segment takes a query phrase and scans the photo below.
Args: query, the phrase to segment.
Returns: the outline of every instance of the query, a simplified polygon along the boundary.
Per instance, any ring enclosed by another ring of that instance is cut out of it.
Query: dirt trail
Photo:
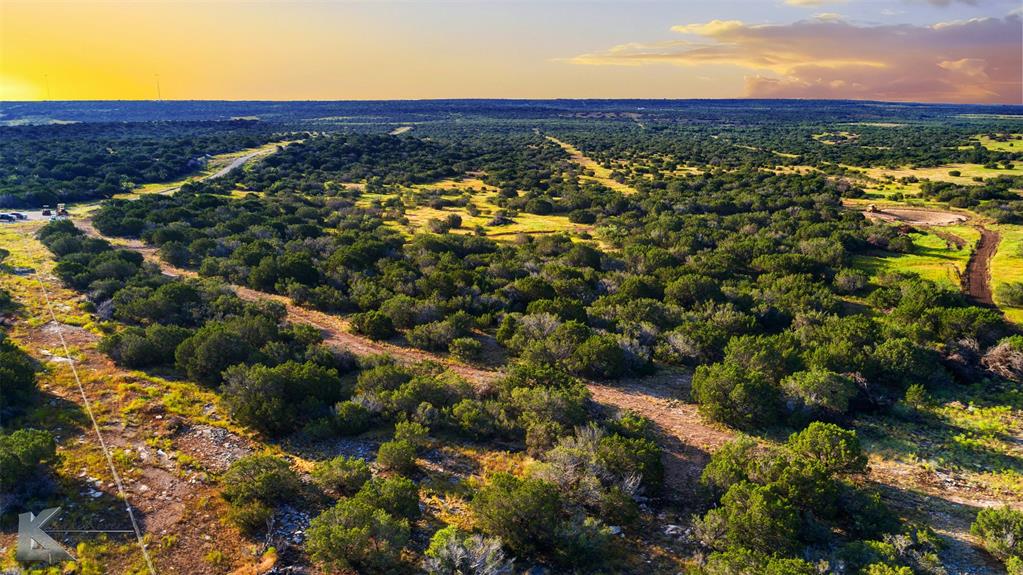
[[[994,305],[991,284],[990,263],[996,252],[1001,239],[999,233],[979,225],[975,228],[982,234],[967,264],[966,272],[963,277],[963,290],[979,303],[987,305]]]

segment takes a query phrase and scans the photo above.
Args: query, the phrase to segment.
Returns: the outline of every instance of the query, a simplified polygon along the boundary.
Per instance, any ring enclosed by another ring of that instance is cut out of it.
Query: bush
[[[319,486],[325,489],[333,490],[343,495],[352,495],[359,491],[372,477],[369,465],[363,458],[339,456],[329,460],[318,462],[312,472],[312,478]]]
[[[427,427],[417,422],[409,421],[399,421],[395,426],[394,440],[407,442],[417,449],[421,448],[426,442],[429,431]]]
[[[419,489],[409,478],[398,476],[385,478],[375,478],[365,483],[358,492],[355,498],[376,507],[384,510],[393,516],[413,520],[418,519],[421,513],[419,505]]]
[[[176,365],[185,372],[190,379],[209,385],[219,385],[222,380],[222,372],[231,366],[247,362],[255,352],[253,346],[220,323],[212,323],[206,325],[180,344],[175,351]]]
[[[52,462],[56,459],[56,443],[52,435],[46,431],[31,429],[20,429],[8,435],[0,434],[0,485],[3,493],[10,493],[21,487],[25,483],[30,483],[39,478],[35,477],[40,466]]]
[[[339,433],[347,436],[360,434],[369,429],[372,421],[373,414],[361,405],[352,401],[344,401],[336,404],[334,409],[335,425]]]
[[[815,417],[842,415],[848,410],[850,401],[856,396],[859,390],[855,383],[848,377],[826,370],[814,370],[797,372],[781,381],[781,387],[793,410]]]
[[[760,486],[744,481],[731,486],[722,498],[720,507],[710,510],[698,523],[698,530],[704,533],[716,533],[717,537],[708,542],[721,551],[736,547],[746,548],[768,554],[777,553],[790,554],[794,552],[799,528],[798,512],[774,490],[767,486]]]
[[[299,478],[291,469],[287,462],[271,456],[252,455],[242,458],[232,463],[222,478],[222,496],[230,505],[226,518],[248,535],[253,535],[266,528],[274,512],[273,508],[276,504],[290,500],[297,496],[300,488]]]
[[[481,355],[483,346],[478,340],[468,337],[463,337],[452,340],[448,347],[451,354],[458,360],[468,363],[472,363],[478,361]]]
[[[357,499],[345,499],[312,520],[307,531],[307,548],[314,561],[329,570],[355,570],[361,574],[393,573],[401,567],[401,551],[409,539],[410,530],[407,520],[396,519],[383,510]]]
[[[1018,561],[1023,559],[1023,512],[1006,507],[1001,508],[988,508],[980,511],[971,527],[971,533],[981,539],[983,547],[993,555],[1004,561],[1014,558]]]
[[[295,431],[308,418],[323,415],[340,394],[341,390],[337,372],[312,363],[299,364],[291,361],[270,368],[259,364],[250,367],[242,365],[231,367],[224,372],[224,384],[222,388],[222,398],[231,418],[244,425],[260,432],[274,437]]]
[[[501,541],[497,538],[485,538],[479,535],[469,535],[451,525],[436,532],[424,554],[423,568],[430,575],[458,575],[471,573],[475,575],[512,575],[514,571],[514,560],[507,560],[501,546]]]
[[[1016,307],[1023,307],[1023,282],[1009,282],[998,285],[995,294],[998,300],[1005,305]]]
[[[376,462],[378,466],[381,470],[402,474],[410,474],[416,470],[415,458],[416,450],[414,446],[408,441],[391,441],[381,444],[378,450]]]
[[[269,528],[274,512],[272,508],[260,501],[250,501],[231,505],[226,514],[226,519],[237,527],[246,535],[253,536],[258,534]]]
[[[351,323],[353,330],[358,334],[364,335],[375,340],[383,340],[388,339],[394,336],[396,332],[393,324],[390,318],[386,315],[376,310],[355,314],[351,318]]]
[[[32,360],[23,350],[7,339],[6,334],[0,333],[0,421],[18,414],[30,403],[35,396],[37,388],[35,374],[35,366]]]
[[[743,429],[750,429],[767,426],[776,422],[779,410],[779,391],[771,382],[770,378],[758,370],[751,370],[732,363],[719,363],[699,366],[692,379],[692,395],[699,405],[702,412],[712,419]]]
[[[610,335],[598,334],[590,337],[577,347],[568,363],[573,371],[593,378],[616,378],[622,375],[625,369],[625,360],[624,353],[616,338]]]
[[[560,522],[561,498],[556,486],[545,481],[527,478],[523,479],[502,472],[494,474],[486,484],[482,486],[473,498],[471,506],[481,530],[490,535],[498,537],[516,554],[530,556],[552,548]]]
[[[827,473],[862,473],[866,471],[867,459],[861,448],[855,432],[830,423],[814,422],[801,432],[793,434],[789,437],[787,444],[792,451],[801,456],[819,463]]]
[[[268,505],[294,498],[299,492],[300,482],[298,477],[287,462],[276,457],[261,455],[251,455],[239,459],[231,464],[221,480],[223,498],[234,505],[257,501]]]

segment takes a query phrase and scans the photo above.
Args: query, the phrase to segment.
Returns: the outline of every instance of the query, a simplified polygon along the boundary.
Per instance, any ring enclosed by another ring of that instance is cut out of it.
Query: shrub
[[[816,416],[840,415],[848,410],[850,400],[856,396],[859,390],[854,382],[848,377],[826,370],[814,370],[797,372],[782,380],[781,387],[792,408],[796,411],[803,411]]]
[[[298,494],[300,483],[298,477],[287,462],[276,457],[261,455],[250,455],[239,459],[231,464],[221,480],[223,488],[222,495],[228,502],[234,504],[257,501],[270,504],[294,498]]]
[[[354,498],[384,510],[393,516],[413,520],[420,516],[419,493],[418,487],[408,478],[399,476],[384,478],[374,478],[364,484]]]
[[[788,447],[794,452],[819,463],[827,473],[861,473],[866,471],[867,459],[861,448],[855,431],[847,430],[833,424],[818,422],[813,422],[806,429],[790,436],[787,443]]]
[[[857,270],[845,268],[839,271],[835,276],[833,283],[837,292],[844,294],[854,294],[860,292],[867,286],[868,280],[867,275]]]
[[[1008,282],[999,285],[996,291],[996,296],[1003,304],[1015,307],[1023,307],[1023,282]]]
[[[1023,336],[1017,335],[1001,339],[997,345],[988,350],[985,354],[982,361],[987,368],[1001,376],[1016,382],[1023,382]]]
[[[308,539],[307,547],[313,560],[326,569],[337,570],[355,570],[360,573],[373,574],[392,573],[401,566],[401,550],[408,543],[410,531],[407,520],[396,519],[383,510],[357,499],[344,499],[312,520],[307,531]]]
[[[50,463],[56,459],[56,443],[53,437],[49,432],[35,429],[20,429],[8,435],[0,434],[0,485],[5,493],[9,493],[20,487],[22,483],[31,482],[40,465]]]
[[[222,372],[230,366],[248,361],[255,351],[252,345],[220,323],[211,323],[201,328],[178,346],[175,352],[176,363],[179,369],[184,370],[190,379],[210,385],[218,385],[222,380]]]
[[[393,337],[396,333],[391,319],[386,315],[378,311],[373,310],[362,313],[354,314],[351,318],[351,323],[353,330],[358,334],[364,335],[375,340],[384,340]]]
[[[429,575],[455,575],[471,573],[475,575],[512,575],[514,571],[514,560],[507,560],[501,546],[500,539],[491,537],[485,538],[479,535],[469,535],[451,525],[436,532],[424,554],[423,568]]]
[[[463,337],[452,340],[448,347],[451,354],[458,360],[468,363],[472,363],[479,360],[482,352],[482,345],[478,340],[468,337]]]
[[[29,356],[6,337],[5,333],[0,333],[0,421],[21,412],[34,398],[36,391],[35,366]]]
[[[749,466],[755,462],[757,444],[755,440],[747,436],[741,436],[736,439],[725,444],[712,454],[710,461],[702,472],[700,480],[702,484],[711,488],[719,494],[726,492],[732,485],[749,479]]]
[[[399,421],[395,426],[394,441],[404,441],[409,443],[417,449],[421,448],[425,443],[428,437],[429,429],[425,426],[417,422],[409,421]]]
[[[415,471],[416,467],[415,462],[416,449],[409,441],[390,441],[381,444],[378,450],[376,462],[379,468],[384,471],[388,471],[401,474],[409,474]]]
[[[750,429],[770,425],[776,421],[779,409],[779,391],[771,382],[768,376],[758,370],[747,369],[731,362],[698,366],[692,380],[692,393],[702,412],[712,419],[743,429]]]
[[[334,417],[335,425],[339,433],[343,435],[357,435],[369,429],[372,421],[373,414],[361,405],[352,401],[344,401],[336,404],[334,410]]]
[[[286,461],[271,456],[254,455],[244,457],[232,463],[222,478],[222,496],[230,505],[228,520],[232,522],[244,532],[250,535],[256,533],[266,526],[273,513],[273,507],[278,503],[290,500],[296,497],[300,488],[300,480]]]
[[[256,535],[269,527],[271,519],[274,513],[273,509],[260,501],[251,501],[243,503],[232,504],[229,508],[226,514],[226,519],[237,527],[245,534],[251,536]]]
[[[721,507],[710,510],[698,523],[698,528],[705,533],[719,533],[719,538],[710,542],[716,549],[725,550],[732,547],[742,547],[769,554],[774,553],[790,554],[794,551],[799,527],[798,512],[773,489],[743,481],[732,485],[721,499]]]
[[[318,462],[312,472],[313,480],[322,488],[336,491],[344,495],[351,495],[359,491],[372,477],[369,465],[363,458],[339,456],[329,460]]]
[[[515,554],[530,555],[552,548],[560,521],[561,499],[556,486],[545,481],[527,478],[523,479],[501,472],[493,475],[487,483],[480,488],[472,500],[471,506],[480,528],[487,534],[499,537]]]
[[[980,511],[971,527],[971,533],[980,538],[985,549],[995,556],[1004,561],[1014,557],[1018,561],[1023,558],[1023,512],[1006,507],[1001,508],[988,508]]]
[[[574,371],[587,376],[598,378],[616,378],[622,375],[625,369],[625,362],[624,353],[616,338],[610,335],[598,334],[590,337],[577,347],[569,362],[570,368]]]
[[[311,363],[287,362],[278,366],[270,367],[258,364],[250,367],[242,365],[231,367],[224,372],[224,384],[222,388],[222,398],[230,416],[241,424],[271,436],[279,436],[296,430],[300,424],[311,416],[322,415],[330,404],[340,395],[340,383],[336,371]]]
[[[556,546],[554,558],[557,563],[570,567],[574,571],[590,572],[594,568],[605,569],[609,567],[614,537],[610,529],[596,518],[586,517],[579,521],[566,521],[561,524],[556,535]]]

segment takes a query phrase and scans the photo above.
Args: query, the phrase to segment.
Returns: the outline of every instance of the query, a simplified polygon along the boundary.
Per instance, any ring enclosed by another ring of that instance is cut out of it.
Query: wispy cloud
[[[710,65],[730,65],[748,69],[752,74],[746,78],[746,95],[753,97],[838,98],[914,101],[979,102],[1023,103],[1023,58],[1019,47],[1023,44],[1023,24],[1017,14],[1001,18],[987,18],[920,26],[906,24],[865,26],[826,17],[782,25],[750,25],[734,20],[672,26],[672,30],[693,39],[655,43],[635,43],[619,45],[602,52],[582,54],[568,60],[574,64],[598,66],[636,66],[660,64],[683,66]]]
[[[785,0],[785,4],[792,6],[809,7],[817,7],[830,4],[842,4],[847,2],[847,0]]]

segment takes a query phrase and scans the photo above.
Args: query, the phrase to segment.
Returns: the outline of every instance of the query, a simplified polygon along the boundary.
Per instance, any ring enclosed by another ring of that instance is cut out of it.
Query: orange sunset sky
[[[535,98],[722,98],[755,97],[831,98],[1020,104],[1023,38],[1019,0],[760,0],[699,2],[679,1],[404,1],[372,0],[299,1],[94,1],[0,0],[0,96],[3,100],[152,99],[159,95],[166,99],[280,99]]]

